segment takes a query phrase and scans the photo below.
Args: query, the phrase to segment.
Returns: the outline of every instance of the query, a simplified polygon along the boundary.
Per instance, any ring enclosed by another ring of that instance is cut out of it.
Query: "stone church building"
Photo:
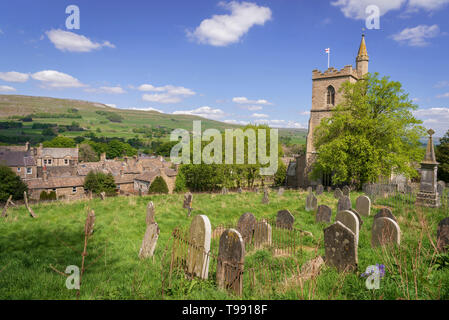
[[[296,160],[291,162],[287,170],[287,185],[291,187],[306,187],[319,184],[328,185],[330,181],[330,177],[323,177],[321,181],[310,181],[309,174],[315,161],[317,153],[313,142],[314,138],[314,130],[320,123],[323,118],[330,117],[334,107],[343,101],[343,93],[338,92],[343,83],[347,81],[354,83],[363,77],[368,71],[369,55],[368,57],[364,34],[363,34],[356,59],[356,68],[354,69],[352,65],[347,65],[340,70],[331,67],[323,72],[316,70],[312,70],[312,104],[308,128],[308,133],[306,143],[306,153],[296,158]]]

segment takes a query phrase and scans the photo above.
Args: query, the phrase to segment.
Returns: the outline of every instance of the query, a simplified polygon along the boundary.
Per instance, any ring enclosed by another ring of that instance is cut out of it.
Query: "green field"
[[[96,214],[95,231],[88,243],[86,262],[87,269],[83,277],[80,298],[85,299],[234,299],[239,298],[216,288],[214,274],[210,274],[210,280],[189,280],[181,274],[169,275],[172,240],[172,231],[177,227],[188,228],[191,220],[182,207],[183,195],[174,194],[137,197],[114,197],[102,201],[98,199],[68,203],[46,203],[32,206],[38,219],[32,219],[23,207],[9,209],[7,218],[0,218],[0,299],[76,299],[76,292],[65,287],[66,278],[55,271],[50,266],[63,272],[68,265],[80,265],[84,241],[84,224],[88,208],[94,209]],[[315,223],[315,214],[304,210],[306,193],[286,190],[283,196],[271,191],[269,205],[261,204],[263,193],[194,194],[193,215],[204,214],[208,216],[213,228],[220,224],[236,225],[238,219],[244,212],[251,212],[258,218],[274,218],[278,210],[287,209],[295,216],[295,227],[312,233],[313,237],[304,235],[296,239],[296,251],[290,255],[277,255],[269,249],[248,251],[246,256],[242,299],[449,299],[449,260],[447,255],[435,255],[435,248],[437,223],[447,215],[447,210],[415,209],[413,203],[405,199],[398,201],[382,200],[373,206],[378,208],[383,204],[391,206],[403,233],[400,248],[374,249],[370,246],[370,233],[375,207],[371,216],[363,218],[364,222],[360,234],[358,254],[358,271],[354,273],[338,273],[334,268],[324,267],[318,276],[301,284],[284,271],[300,269],[304,262],[324,253],[323,244],[323,233],[324,223]],[[154,202],[157,221],[161,231],[154,258],[140,261],[138,253],[145,230],[146,205],[150,200]],[[365,286],[365,279],[359,276],[367,267],[377,263],[386,265],[386,273],[379,290],[368,290]],[[329,204],[333,211],[332,222],[335,218],[336,201],[331,193],[318,196],[318,204]],[[354,206],[358,192],[350,195]],[[218,239],[214,239],[211,247],[216,248]],[[272,275],[268,282],[264,276]],[[251,276],[250,270],[255,271],[255,275]]]

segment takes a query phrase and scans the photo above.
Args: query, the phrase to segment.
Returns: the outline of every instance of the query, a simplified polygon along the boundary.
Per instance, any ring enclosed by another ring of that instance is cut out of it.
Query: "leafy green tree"
[[[15,174],[9,167],[4,165],[0,165],[0,201],[5,203],[11,194],[14,200],[18,200],[23,199],[23,195],[24,191],[28,191],[27,185],[22,181],[20,177]]]
[[[84,189],[92,192],[98,194],[102,192],[106,192],[106,194],[115,194],[116,187],[114,179],[111,173],[106,174],[102,172],[98,172],[90,171],[87,175],[84,181]]]
[[[286,176],[287,168],[283,161],[280,160],[280,161],[278,165],[278,169],[275,175],[274,176],[274,184],[277,186],[281,186],[285,185]]]
[[[67,137],[62,136],[58,136],[49,141],[45,141],[43,144],[44,147],[55,148],[72,148],[76,147],[76,143],[75,143],[74,139]]]
[[[55,133],[55,129],[51,128],[52,127],[48,127],[42,130],[42,134],[43,136],[47,136],[51,137],[52,136],[56,136],[57,134]]]
[[[352,183],[357,183],[360,188],[363,183],[376,181],[380,176],[389,176],[391,172],[404,174],[413,178],[417,173],[410,163],[422,161],[424,151],[419,140],[426,133],[419,120],[415,119],[412,113],[417,107],[409,99],[399,82],[389,81],[388,76],[380,79],[377,73],[373,75],[368,74],[364,79],[355,83],[345,82],[340,90],[343,94],[343,102],[335,107],[331,117],[323,119],[316,129],[314,142],[318,153],[317,159],[312,172],[312,178],[319,178],[323,174],[333,174],[333,184]]]
[[[107,145],[106,151],[107,157],[107,158],[112,159],[116,157],[129,156],[137,155],[137,150],[132,147],[127,143],[122,142],[118,140],[111,140]]]
[[[444,136],[444,137],[440,139],[440,143],[436,148],[435,153],[436,151],[436,159],[438,163],[439,161],[438,172],[438,179],[441,180],[446,181],[444,182],[449,183],[449,129]]]
[[[149,194],[159,193],[163,193],[166,194],[169,192],[168,187],[165,181],[161,176],[157,176],[153,182],[151,184],[148,191]]]
[[[187,190],[186,184],[186,180],[184,175],[180,170],[176,176],[175,183],[174,192],[183,192]]]

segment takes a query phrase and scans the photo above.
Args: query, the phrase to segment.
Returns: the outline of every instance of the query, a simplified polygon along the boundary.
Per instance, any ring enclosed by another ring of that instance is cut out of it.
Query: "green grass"
[[[68,265],[80,265],[84,241],[83,231],[88,207],[94,209],[96,214],[95,231],[88,244],[86,262],[87,269],[83,277],[80,299],[162,299],[162,287],[164,299],[235,299],[236,297],[216,288],[213,273],[208,280],[189,280],[182,275],[173,274],[169,286],[168,275],[172,241],[171,233],[175,227],[188,228],[191,220],[182,208],[183,194],[137,197],[118,197],[66,203],[51,203],[32,206],[38,219],[32,219],[24,208],[10,208],[8,217],[0,220],[0,299],[76,299],[76,292],[65,288],[65,278],[51,269],[50,265],[63,272]],[[204,214],[208,216],[213,227],[222,224],[235,224],[242,213],[251,212],[258,218],[274,218],[278,210],[287,209],[295,216],[295,227],[312,233],[314,237],[304,236],[298,240],[302,245],[293,256],[275,256],[269,249],[247,252],[245,264],[243,299],[449,299],[449,267],[428,270],[432,265],[433,250],[426,229],[430,231],[430,239],[435,241],[437,223],[447,215],[443,210],[416,211],[412,205],[399,209],[393,208],[393,212],[398,219],[402,232],[401,249],[382,250],[370,248],[370,237],[373,215],[363,218],[359,241],[359,269],[356,273],[340,274],[334,268],[325,267],[316,279],[306,281],[302,287],[292,281],[285,283],[285,270],[294,268],[315,257],[314,248],[318,248],[318,255],[324,255],[323,234],[324,223],[315,224],[315,214],[304,210],[306,194],[295,191],[286,191],[282,197],[275,192],[270,193],[270,202],[267,206],[261,203],[263,194],[248,193],[223,195],[215,194],[194,194],[193,215]],[[146,204],[153,200],[156,210],[156,219],[161,231],[154,258],[139,260],[138,253],[145,230]],[[379,290],[371,291],[365,288],[365,279],[359,276],[367,266],[382,263],[387,266],[387,272]],[[333,210],[332,222],[335,217],[336,201],[331,194],[324,193],[318,197],[318,204],[329,204]],[[256,271],[256,286],[251,288],[250,268]],[[217,248],[218,239],[213,239],[212,248]],[[352,193],[353,206],[358,193]],[[271,277],[269,282],[263,279],[268,273]],[[393,257],[400,257],[404,261],[395,261]]]

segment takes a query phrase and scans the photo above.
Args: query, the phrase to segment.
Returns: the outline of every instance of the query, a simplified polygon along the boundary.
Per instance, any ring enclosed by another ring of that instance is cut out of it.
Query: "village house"
[[[10,167],[12,171],[16,173],[22,180],[32,179],[37,177],[37,166],[35,160],[31,151],[29,148],[28,142],[25,147],[19,147],[17,148],[0,146],[0,164]]]

